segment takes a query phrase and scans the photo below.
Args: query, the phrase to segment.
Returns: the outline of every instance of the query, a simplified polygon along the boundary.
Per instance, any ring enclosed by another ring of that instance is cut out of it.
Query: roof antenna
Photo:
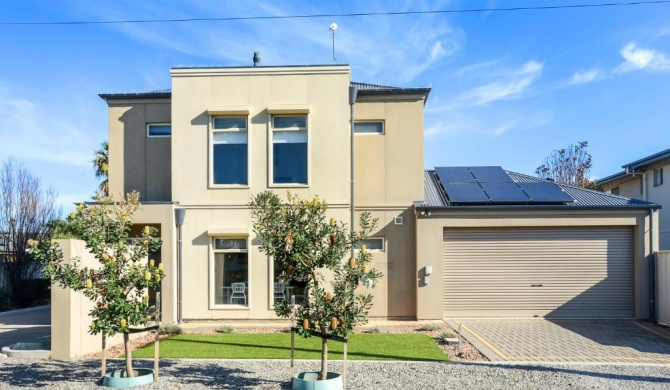
[[[331,32],[332,38],[332,49],[333,63],[337,65],[337,60],[335,54],[335,31],[337,30],[338,26],[334,21],[333,23],[331,23],[329,27],[329,31]]]
[[[261,61],[260,52],[258,51],[254,51],[253,61],[254,67],[260,66],[259,65]]]

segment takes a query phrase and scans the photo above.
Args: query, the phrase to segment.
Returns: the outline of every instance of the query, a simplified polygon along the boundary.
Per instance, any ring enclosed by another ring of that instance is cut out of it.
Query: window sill
[[[288,184],[290,183],[284,184],[272,184],[272,183],[267,187],[272,188],[308,188],[311,186],[308,184]]]
[[[249,189],[250,187],[249,185],[245,185],[227,184],[210,184],[208,188],[211,189]]]

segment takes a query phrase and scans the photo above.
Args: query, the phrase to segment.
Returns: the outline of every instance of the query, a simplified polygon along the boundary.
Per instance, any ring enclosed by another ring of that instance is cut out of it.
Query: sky
[[[323,64],[333,63],[330,24],[336,22],[335,55],[338,63],[351,65],[353,81],[408,87],[432,87],[425,109],[425,166],[498,165],[513,171],[532,174],[550,152],[584,140],[593,158],[592,178],[597,179],[620,171],[622,165],[670,147],[670,3],[648,5],[507,12],[486,12],[193,22],[61,25],[2,25],[7,22],[60,22],[242,17],[444,10],[610,3],[631,0],[600,0],[288,1],[186,0],[172,1],[8,0],[0,2],[0,163],[12,157],[60,194],[58,202],[67,213],[75,202],[89,199],[98,186],[91,163],[94,151],[107,137],[107,108],[99,93],[147,91],[170,88],[170,68],[180,66],[252,66],[253,51],[261,51],[262,65]]]

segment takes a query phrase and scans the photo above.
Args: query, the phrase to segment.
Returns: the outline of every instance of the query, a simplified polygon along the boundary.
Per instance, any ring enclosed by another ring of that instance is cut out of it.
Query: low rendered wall
[[[93,303],[81,293],[62,288],[56,285],[52,285],[51,290],[51,358],[57,360],[63,360],[83,357],[85,355],[101,351],[102,335],[89,335],[89,326],[92,321],[88,314],[93,307]],[[83,240],[56,240],[62,246],[64,258],[67,262],[74,257],[80,257],[83,266],[96,269],[100,264],[86,248]],[[123,336],[120,334],[107,339],[107,348],[123,343]],[[134,338],[143,336],[145,332],[131,335]]]

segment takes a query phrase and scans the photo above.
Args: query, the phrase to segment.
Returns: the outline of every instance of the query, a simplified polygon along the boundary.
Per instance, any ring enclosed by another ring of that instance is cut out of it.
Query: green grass
[[[160,358],[242,359],[290,359],[290,334],[284,333],[272,334],[226,334],[208,335],[186,334],[174,336],[160,342]],[[447,361],[448,357],[429,336],[422,334],[353,334],[349,336],[348,359],[355,360],[382,360]],[[314,337],[305,340],[296,334],[295,341],[295,358],[300,359],[320,360],[321,339]],[[343,360],[343,343],[329,341],[329,360]],[[152,358],[154,349],[152,343],[132,353],[134,358]]]

